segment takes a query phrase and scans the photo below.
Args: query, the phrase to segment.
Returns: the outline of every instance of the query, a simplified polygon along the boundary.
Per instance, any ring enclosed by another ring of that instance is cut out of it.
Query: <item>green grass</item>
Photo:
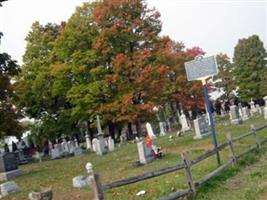
[[[212,140],[210,136],[200,140],[193,140],[194,133],[191,131],[181,137],[176,137],[174,132],[163,137],[159,137],[156,141],[157,146],[161,146],[165,155],[163,159],[155,161],[146,165],[137,167],[133,166],[133,162],[138,159],[137,149],[136,144],[128,144],[117,147],[114,152],[102,156],[98,156],[90,152],[85,153],[81,156],[37,163],[28,164],[19,167],[24,171],[23,175],[14,179],[14,180],[23,191],[13,195],[6,199],[27,199],[28,193],[41,187],[52,187],[56,200],[67,199],[90,199],[90,188],[76,189],[72,187],[72,178],[78,175],[86,175],[85,164],[90,161],[93,165],[94,171],[100,174],[102,183],[108,183],[120,179],[122,179],[176,164],[181,162],[180,153],[183,151],[187,151],[191,159],[199,155],[212,148]],[[169,193],[187,188],[184,170],[172,173],[130,185],[106,191],[105,195],[107,199],[124,200],[140,199],[135,194],[141,190],[145,190],[146,194],[141,199],[156,199]],[[227,182],[229,178],[237,176],[244,171],[248,164],[253,165],[260,163],[256,157],[267,157],[262,151],[257,154],[251,154],[240,162],[237,168],[231,168],[226,170],[203,186],[199,188],[197,196],[191,199],[217,199],[218,195],[222,196],[227,191]],[[219,144],[226,140],[225,133],[230,131],[234,137],[241,134],[250,131],[250,124],[254,124],[256,127],[267,123],[261,118],[253,118],[240,125],[233,126],[229,124],[229,120],[216,119],[216,131]],[[216,159],[214,155],[208,159],[192,167],[193,179],[197,180],[217,168]],[[255,192],[260,195],[264,192],[265,186],[262,190],[258,189],[249,190],[246,186],[235,198],[236,194],[231,190],[228,195],[223,199],[244,199],[257,196]],[[255,143],[255,139],[251,136],[239,143],[235,143],[235,151],[239,153]],[[252,173],[246,180],[254,180],[259,180],[262,175],[267,176],[267,171],[266,167]],[[221,157],[223,162],[229,159],[229,151],[226,149],[221,152]],[[267,137],[267,129],[259,131],[259,138]],[[169,135],[173,135],[175,140],[169,141]],[[245,181],[244,185],[249,184]],[[237,196],[242,194],[244,196]]]

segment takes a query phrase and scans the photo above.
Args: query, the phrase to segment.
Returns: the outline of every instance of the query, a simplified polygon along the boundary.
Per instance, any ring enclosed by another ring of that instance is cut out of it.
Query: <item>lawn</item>
[[[90,199],[90,188],[76,189],[72,187],[72,178],[78,175],[86,175],[85,164],[90,161],[93,165],[94,171],[101,175],[100,176],[102,183],[108,183],[116,180],[138,175],[142,173],[181,163],[180,152],[187,151],[191,159],[212,148],[212,141],[211,137],[207,137],[201,140],[193,140],[194,134],[192,130],[181,137],[176,137],[175,133],[170,133],[156,140],[156,144],[162,147],[165,156],[161,159],[143,166],[136,167],[132,163],[138,159],[136,144],[131,143],[116,147],[114,152],[102,156],[98,156],[91,152],[87,152],[80,156],[56,160],[47,161],[40,163],[34,163],[20,166],[23,172],[23,175],[14,179],[17,184],[23,191],[13,195],[5,199],[27,199],[27,195],[32,191],[41,187],[52,187],[55,200],[70,199]],[[261,159],[266,155],[262,153],[254,154],[253,153],[239,163],[238,168],[231,168],[225,171],[219,176],[200,188],[197,196],[191,199],[218,199],[219,194],[221,199],[249,199],[248,181],[261,180],[262,173],[267,177],[267,167],[261,167],[262,162],[267,163],[266,159]],[[107,199],[121,200],[146,199],[146,200],[155,199],[175,191],[187,188],[184,171],[179,171],[144,181],[130,185],[106,191],[105,195]],[[234,137],[250,130],[250,124],[254,124],[256,127],[267,123],[262,117],[256,117],[247,121],[240,125],[230,125],[228,119],[222,118],[216,119],[216,130],[219,144],[226,140],[225,133],[230,131]],[[214,156],[192,167],[193,179],[197,180],[213,170],[217,167],[215,155]],[[237,153],[255,144],[255,138],[249,137],[234,145]],[[260,191],[253,189],[256,187],[252,182],[253,198],[259,198],[267,192],[265,184]],[[224,162],[229,159],[229,153],[226,149],[221,152],[222,161]],[[251,166],[244,162],[248,161],[253,166],[261,166],[253,171],[254,175],[247,174]],[[267,135],[267,129],[259,131],[259,137],[262,138]],[[146,194],[141,198],[135,195],[141,190],[145,190]],[[232,190],[232,186],[241,185],[246,185],[240,189]],[[235,181],[228,183],[228,180],[236,178],[237,185]],[[173,135],[174,139],[170,142],[169,135]],[[229,195],[221,198],[227,190]],[[267,149],[264,147],[262,151]],[[231,188],[229,191],[226,188]]]

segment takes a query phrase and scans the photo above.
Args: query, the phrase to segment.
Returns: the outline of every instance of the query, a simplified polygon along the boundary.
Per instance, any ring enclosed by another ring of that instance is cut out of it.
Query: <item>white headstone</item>
[[[189,131],[191,129],[187,121],[186,116],[183,112],[182,110],[182,113],[180,117],[181,126],[182,126],[181,130],[182,132]]]
[[[96,154],[99,155],[104,155],[102,154],[106,153],[105,142],[103,137],[99,137],[98,139],[93,139],[93,149],[95,149]]]
[[[251,99],[250,106],[251,107],[250,110],[251,116],[254,116],[258,111],[256,107],[255,106],[254,100],[253,102]]]
[[[109,152],[114,151],[115,147],[114,145],[114,141],[111,136],[110,138],[109,136],[108,141],[108,150],[111,151]]]
[[[53,149],[53,145],[51,141],[49,139],[48,144],[49,148],[49,152],[51,155],[51,150]]]
[[[98,140],[97,138],[93,138],[92,143],[92,149],[95,153],[96,152]]]
[[[14,181],[7,181],[9,182],[2,183],[0,186],[1,193],[1,197],[3,197],[15,192],[19,192],[20,190]]]
[[[260,104],[256,104],[256,108],[258,113],[261,115],[262,115],[262,111],[260,106],[258,105]]]
[[[238,107],[239,116],[242,120],[243,118],[242,106],[240,102],[238,106]]]
[[[125,136],[123,135],[121,135],[120,138],[120,144],[124,144],[126,140]]]
[[[146,129],[148,134],[151,139],[157,138],[156,137],[156,136],[153,131],[151,124],[148,122],[146,124]]]
[[[74,151],[75,145],[73,141],[68,141],[68,153],[70,154],[74,153]]]
[[[61,157],[60,156],[60,154],[58,148],[55,148],[51,150],[51,158],[54,159]]]
[[[90,138],[88,134],[87,133],[85,137],[86,139],[86,146],[87,150],[92,148],[91,142]]]
[[[74,141],[75,147],[78,148],[79,146],[78,141],[75,137]]]
[[[249,111],[247,107],[243,107],[242,110],[242,115],[243,113],[242,117],[242,121],[243,119],[244,121],[249,119]]]
[[[62,145],[60,144],[55,144],[55,148],[53,149],[57,149],[60,157],[61,155],[62,157],[63,152]]]
[[[167,135],[166,134],[164,128],[164,123],[163,122],[159,122],[160,131],[160,135],[163,136]]]
[[[100,122],[99,115],[96,116],[97,122],[97,126],[98,134],[102,134],[102,131]]]
[[[67,140],[63,140],[63,142],[61,144],[63,151],[63,153],[68,154],[69,152],[69,147],[67,142],[65,141]]]
[[[263,98],[265,102],[264,113],[264,119],[267,119],[267,96],[266,96]]]
[[[137,142],[138,153],[139,157],[139,161],[141,164],[145,164],[152,161],[154,158],[154,156],[152,148],[148,148],[144,143],[144,141],[141,141]]]

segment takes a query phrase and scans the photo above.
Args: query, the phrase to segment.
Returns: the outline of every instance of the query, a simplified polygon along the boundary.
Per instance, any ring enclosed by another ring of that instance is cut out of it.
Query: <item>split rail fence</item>
[[[174,166],[163,168],[159,170],[154,171],[145,173],[140,175],[106,184],[102,185],[100,181],[99,176],[95,174],[96,179],[94,182],[93,189],[96,200],[105,200],[104,191],[110,189],[119,187],[131,184],[149,179],[184,169],[187,178],[188,188],[182,191],[175,192],[168,195],[160,198],[160,200],[172,200],[187,196],[194,195],[197,193],[196,188],[202,185],[212,178],[218,175],[222,171],[228,167],[236,164],[236,161],[245,155],[260,148],[264,144],[267,142],[267,137],[261,140],[257,137],[257,132],[266,128],[267,128],[267,125],[264,125],[257,128],[253,125],[251,125],[251,131],[236,137],[232,138],[230,133],[226,134],[228,140],[221,144],[216,148],[209,150],[203,154],[189,161],[187,154],[184,152],[181,153],[182,162]],[[196,164],[214,155],[227,147],[228,147],[230,155],[230,159],[216,169],[199,180],[194,181],[192,176],[191,167]],[[255,144],[237,155],[234,149],[234,143],[249,136],[253,136],[255,140]]]

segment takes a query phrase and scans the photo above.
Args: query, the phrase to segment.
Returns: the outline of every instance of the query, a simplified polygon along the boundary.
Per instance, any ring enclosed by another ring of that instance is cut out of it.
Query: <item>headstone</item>
[[[145,164],[151,162],[154,158],[154,154],[152,148],[148,148],[144,142],[145,141],[141,141],[137,142],[138,153],[139,157],[139,161],[141,164]]]
[[[8,153],[1,154],[0,157],[0,172],[6,172],[18,169],[18,165],[15,155],[16,154],[12,152],[8,152]]]
[[[86,146],[87,150],[91,150],[92,147],[90,138],[88,134],[87,133],[85,137],[86,139]]]
[[[256,107],[255,106],[254,100],[253,102],[251,99],[250,106],[251,107],[250,110],[251,116],[254,116],[258,111]]]
[[[97,126],[98,134],[103,134],[102,131],[102,130],[99,117],[98,115],[96,116],[97,120]]]
[[[60,158],[61,157],[63,153],[62,145],[60,144],[55,144],[54,147],[55,147],[54,150],[55,148],[58,152]]]
[[[151,139],[157,138],[156,137],[156,136],[153,131],[151,124],[148,122],[146,124],[146,129],[148,134]]]
[[[68,143],[68,152],[69,154],[73,154],[74,152],[75,147],[76,149],[75,144],[73,141],[68,141],[67,145]]]
[[[110,152],[114,151],[115,147],[114,145],[114,141],[111,136],[110,138],[109,136],[108,141],[108,148],[109,152]]]
[[[64,138],[63,141],[61,144],[63,152],[63,155],[66,156],[69,154],[69,148],[68,144]]]
[[[206,120],[205,117],[200,117],[194,120],[195,133],[196,135],[195,134],[194,139],[201,139],[205,136],[209,134],[208,129],[208,125]]]
[[[73,187],[77,188],[81,188],[89,185],[88,184],[87,176],[77,176],[72,179],[73,185]]]
[[[188,123],[187,118],[186,120],[186,116],[183,112],[182,110],[182,113],[180,117],[181,126],[182,126],[181,130],[182,132],[189,131],[191,129],[189,124]]]
[[[189,115],[189,119],[192,119],[193,115],[191,110],[188,111]]]
[[[124,144],[126,140],[126,137],[123,135],[121,135],[120,138],[120,144]]]
[[[82,154],[82,149],[79,147],[74,147],[74,148],[73,152],[74,156],[78,156]]]
[[[242,110],[242,115],[243,113],[242,118],[243,122],[244,121],[249,119],[249,109],[247,107],[243,107]]]
[[[266,95],[263,99],[265,100],[264,115],[264,119],[267,119],[267,96]]]
[[[98,155],[102,155],[106,153],[107,151],[107,149],[105,147],[105,141],[104,139],[102,130],[99,117],[98,115],[96,116],[97,120],[97,124],[98,136],[97,134],[98,139],[96,143],[96,154]]]
[[[108,148],[108,138],[104,138],[105,149],[106,148]]]
[[[101,138],[100,136],[96,142],[96,154],[98,155],[102,155],[106,153],[105,143],[104,140],[103,135]]]
[[[239,115],[239,113],[238,109],[236,105],[232,105],[231,107],[230,105],[230,116],[231,124],[240,124],[242,121]]]
[[[48,143],[49,149],[49,153],[51,156],[51,152],[53,148],[53,145],[51,141],[49,139]]]
[[[4,197],[12,193],[19,192],[20,190],[14,181],[7,181],[9,182],[2,183],[0,186],[1,193],[1,197]]]
[[[97,138],[93,138],[92,143],[92,149],[95,153],[96,152],[98,140]]]
[[[242,106],[240,102],[238,105],[238,110],[240,118],[243,119],[243,117]]]
[[[60,156],[59,149],[55,147],[55,148],[51,150],[51,158],[54,159],[60,158]]]
[[[262,111],[260,106],[258,105],[260,104],[256,104],[256,108],[258,113],[260,114],[258,115],[262,115]]]
[[[74,143],[76,148],[79,147],[78,141],[75,137]]]
[[[164,128],[164,123],[163,122],[159,122],[160,131],[160,135],[163,136],[167,135],[166,134]]]

